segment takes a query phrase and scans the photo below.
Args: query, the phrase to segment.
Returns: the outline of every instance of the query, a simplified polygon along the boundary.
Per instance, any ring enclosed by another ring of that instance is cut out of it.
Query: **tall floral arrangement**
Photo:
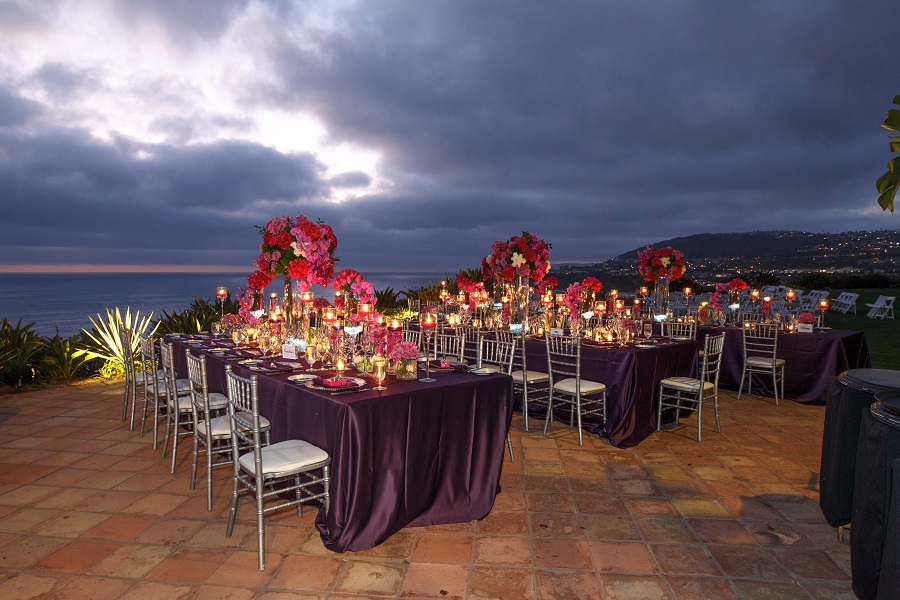
[[[682,277],[686,269],[682,252],[669,246],[658,248],[652,248],[648,247],[638,253],[639,263],[638,272],[648,281],[654,281],[662,277],[668,277],[671,281]]]
[[[259,229],[263,239],[260,245],[260,254],[256,261],[257,270],[246,279],[252,289],[261,289],[270,283],[278,275],[286,274],[298,281],[298,288],[304,292],[311,284],[330,285],[334,272],[334,252],[337,246],[337,240],[331,227],[321,222],[312,222],[303,213],[294,217],[282,216],[274,218]]]
[[[482,271],[485,279],[495,278],[499,280],[512,281],[517,277],[525,277],[539,283],[550,269],[549,252],[551,246],[539,237],[524,231],[521,236],[513,236],[507,241],[498,240],[492,244],[491,253],[482,260]]]

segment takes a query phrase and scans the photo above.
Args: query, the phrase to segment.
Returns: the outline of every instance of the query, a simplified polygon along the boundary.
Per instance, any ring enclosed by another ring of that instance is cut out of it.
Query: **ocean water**
[[[217,286],[226,286],[233,296],[242,288],[247,288],[246,273],[98,273],[94,274],[0,274],[0,318],[6,317],[14,324],[21,320],[23,324],[34,323],[34,329],[42,335],[53,336],[57,330],[65,338],[92,327],[89,318],[105,317],[107,308],[139,310],[142,315],[162,316],[162,310],[170,312],[186,308],[196,295],[206,299],[214,299]],[[397,292],[426,285],[428,281],[439,281],[445,274],[425,273],[385,273],[364,274],[378,291],[391,287]],[[313,285],[315,295],[333,298],[332,290]],[[283,292],[283,280],[279,278],[265,292]]]

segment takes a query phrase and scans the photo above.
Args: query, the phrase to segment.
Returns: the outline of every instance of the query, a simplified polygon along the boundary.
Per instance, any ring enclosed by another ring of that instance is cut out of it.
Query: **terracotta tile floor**
[[[818,473],[824,408],[785,402],[776,407],[769,398],[722,396],[722,435],[707,424],[703,443],[694,442],[694,421],[650,437],[636,449],[620,450],[591,435],[580,448],[574,430],[556,424],[546,436],[521,431],[522,421],[514,419],[512,434],[518,460],[506,464],[494,511],[481,522],[404,529],[374,550],[336,555],[323,547],[314,529],[312,510],[299,519],[293,511],[267,520],[267,570],[257,571],[251,505],[244,503],[233,538],[224,537],[228,473],[224,468],[214,475],[214,511],[206,512],[204,486],[189,490],[189,463],[183,460],[174,476],[146,436],[140,439],[120,420],[123,385],[97,383],[0,397],[0,598],[259,598],[344,599],[354,598],[653,599],[851,599],[848,543],[839,543],[818,509]]]

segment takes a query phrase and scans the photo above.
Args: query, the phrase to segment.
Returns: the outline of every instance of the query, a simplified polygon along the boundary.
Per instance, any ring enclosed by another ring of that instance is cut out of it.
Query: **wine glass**
[[[383,390],[388,389],[382,385],[386,375],[386,362],[383,356],[376,356],[373,363],[374,369],[374,373],[373,373],[378,385],[371,389],[376,390]]]
[[[312,343],[307,345],[305,353],[306,353],[306,359],[309,366],[309,371],[312,372],[319,371],[315,367],[318,357],[318,350],[316,345]]]
[[[648,343],[652,337],[653,331],[653,326],[652,322],[647,322],[643,324],[643,333]]]
[[[261,335],[258,341],[259,345],[259,349],[263,358],[267,356],[269,349],[271,341],[268,335]]]
[[[240,346],[241,342],[242,334],[242,327],[234,327],[231,332],[231,336],[235,346]]]

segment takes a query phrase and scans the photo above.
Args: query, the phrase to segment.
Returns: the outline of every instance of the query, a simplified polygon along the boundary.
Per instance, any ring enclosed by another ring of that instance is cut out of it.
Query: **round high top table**
[[[854,485],[860,427],[863,415],[875,401],[875,394],[882,391],[900,390],[900,371],[862,368],[849,370],[842,373],[832,382],[826,402],[826,406],[820,475],[820,507],[828,523],[834,527],[846,525],[851,522]]]
[[[862,414],[857,455],[852,508],[851,561],[853,589],[858,598],[865,600],[884,600],[900,598],[900,489],[900,390],[876,392],[874,403]]]

